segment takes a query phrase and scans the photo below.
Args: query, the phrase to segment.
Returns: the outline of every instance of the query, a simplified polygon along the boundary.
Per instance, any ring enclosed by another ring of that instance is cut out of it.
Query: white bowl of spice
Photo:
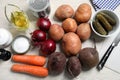
[[[16,54],[23,54],[29,51],[31,45],[30,41],[28,37],[24,35],[20,35],[16,37],[15,37],[12,43],[11,47],[12,51]]]

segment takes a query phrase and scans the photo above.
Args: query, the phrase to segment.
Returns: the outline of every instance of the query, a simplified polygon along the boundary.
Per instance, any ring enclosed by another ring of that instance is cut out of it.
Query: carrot
[[[14,64],[11,68],[12,71],[15,72],[25,73],[28,74],[40,77],[44,77],[48,76],[48,69],[43,67],[37,66],[28,65],[20,64]]]
[[[32,55],[13,55],[12,58],[13,61],[18,62],[29,64],[34,65],[43,66],[46,62],[46,58],[42,56]]]

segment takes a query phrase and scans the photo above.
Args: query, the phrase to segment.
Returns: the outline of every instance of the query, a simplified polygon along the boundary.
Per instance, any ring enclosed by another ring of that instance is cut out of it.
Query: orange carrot
[[[13,61],[18,62],[29,64],[35,65],[42,66],[46,63],[46,58],[42,56],[32,55],[13,55],[12,58]]]
[[[17,72],[24,73],[36,76],[40,77],[44,77],[48,76],[48,69],[43,67],[37,66],[28,65],[18,64],[14,64],[11,68],[12,71]]]

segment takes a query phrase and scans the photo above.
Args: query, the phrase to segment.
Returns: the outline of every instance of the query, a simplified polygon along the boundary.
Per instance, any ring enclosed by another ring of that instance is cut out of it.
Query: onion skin
[[[35,30],[32,34],[31,39],[32,37],[32,43],[34,46],[38,46],[40,42],[42,42],[46,40],[46,33],[44,31],[40,30]]]
[[[37,21],[37,25],[41,30],[46,32],[47,31],[48,31],[51,25],[51,23],[49,19],[47,18],[39,18]]]
[[[42,43],[41,44],[40,52],[42,52],[42,54],[46,55],[50,55],[52,53],[56,50],[56,44],[52,39],[48,39]]]

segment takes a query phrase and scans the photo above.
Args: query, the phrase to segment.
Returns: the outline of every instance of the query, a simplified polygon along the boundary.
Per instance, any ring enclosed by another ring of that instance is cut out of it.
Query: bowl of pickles
[[[5,15],[10,24],[12,24],[12,25],[16,30],[20,31],[24,31],[28,29],[29,25],[29,21],[27,16],[25,12],[16,5],[12,4],[9,4],[5,6]]]
[[[98,35],[98,36],[105,37],[109,37],[115,34],[119,29],[119,19],[116,13],[112,11],[108,10],[100,10],[96,12],[93,16],[91,23],[91,27],[94,33]]]

